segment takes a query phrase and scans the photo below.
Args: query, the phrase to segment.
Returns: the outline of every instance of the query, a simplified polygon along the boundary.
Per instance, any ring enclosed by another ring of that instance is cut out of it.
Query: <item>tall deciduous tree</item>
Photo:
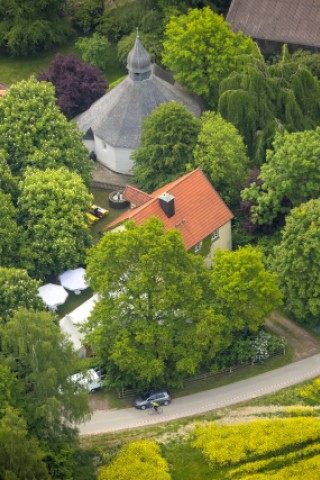
[[[41,169],[50,168],[58,168],[64,165],[71,170],[79,173],[88,185],[91,180],[92,163],[89,159],[87,150],[82,143],[82,135],[74,122],[68,122],[57,106],[53,86],[46,82],[38,82],[32,78],[27,81],[22,81],[12,86],[0,102],[0,148],[6,152],[8,165],[14,175],[23,175],[28,165]]]
[[[82,37],[77,40],[76,46],[80,53],[80,55],[83,61],[98,68],[102,71],[105,69],[109,59],[110,59],[110,44],[108,38],[97,33],[95,33],[90,37]]]
[[[69,0],[66,5],[67,13],[71,16],[73,24],[79,29],[86,35],[91,34],[99,23],[100,17],[104,10],[104,0]]]
[[[151,114],[149,114],[144,122],[141,138],[141,146],[131,155],[135,163],[134,168],[134,178],[141,188],[148,192],[151,192],[162,185],[174,180],[186,172],[187,164],[192,164],[193,160],[193,151],[196,144],[198,134],[200,130],[200,123],[198,119],[182,105],[174,102],[160,104]]]
[[[239,34],[233,33],[229,25],[225,23],[223,17],[216,14],[208,7],[202,10],[196,9],[189,10],[188,14],[171,18],[166,28],[165,34],[163,62],[175,73],[175,78],[190,90],[202,96],[212,107],[216,103],[219,83],[224,77],[231,73],[235,65],[236,56],[255,51],[254,41]]]
[[[274,150],[267,151],[267,162],[261,166],[261,172],[258,178],[263,184],[252,183],[249,188],[243,190],[242,195],[243,200],[252,202],[251,209],[252,222],[262,225],[271,225],[282,218],[293,207],[299,206],[301,203],[313,198],[318,198],[319,194],[320,170],[320,127],[313,130],[308,130],[301,132],[277,134],[273,146]]]
[[[289,55],[285,46],[278,63],[271,65],[267,64],[261,54],[257,56],[248,55],[240,56],[236,69],[220,83],[218,109],[222,116],[236,126],[248,147],[249,156],[259,165],[264,161],[266,148],[270,148],[276,132],[286,129],[290,132],[313,128],[320,122],[320,85],[318,79],[312,75],[311,71],[296,61]]]
[[[1,363],[10,368],[11,372],[17,383],[15,394],[11,400],[16,409],[26,422],[29,437],[37,437],[51,478],[83,478],[80,476],[74,476],[76,462],[75,458],[78,446],[76,424],[86,419],[89,413],[88,398],[88,392],[71,380],[69,376],[78,370],[79,357],[74,351],[71,343],[62,333],[52,313],[31,311],[20,309],[14,315],[2,328],[2,349],[3,355],[0,359]],[[31,478],[47,478],[40,475]],[[35,450],[34,455],[41,456]],[[78,460],[82,459],[80,453]],[[22,476],[17,478],[30,478]]]
[[[267,315],[280,306],[282,302],[282,295],[278,288],[277,279],[277,275],[266,270],[262,258],[262,254],[249,245],[232,252],[219,250],[215,253],[211,281],[211,287],[213,294],[213,301],[217,312],[221,312],[227,317],[229,321],[224,332],[226,336],[230,335],[234,336],[238,332],[248,330],[251,332],[255,332],[262,326]]]
[[[107,367],[107,382],[111,385],[135,385],[143,387],[158,383],[179,384],[186,374],[194,373],[199,365],[206,350],[208,343],[220,345],[223,341],[219,335],[221,318],[217,318],[208,303],[207,288],[209,281],[209,272],[202,259],[186,251],[180,233],[173,229],[165,233],[163,225],[157,218],[151,218],[138,228],[133,222],[127,223],[125,231],[108,233],[89,254],[87,266],[87,274],[92,288],[101,295],[101,299],[96,305],[88,325],[87,343],[95,346],[95,353],[100,362]]]
[[[13,373],[17,378],[22,388],[19,398],[15,399],[17,407],[23,415],[27,422],[29,430],[45,443],[68,435],[73,436],[74,432],[74,423],[83,420],[88,414],[87,392],[80,390],[75,383],[70,380],[70,375],[76,371],[79,360],[78,356],[73,350],[71,342],[63,335],[52,314],[48,312],[38,312],[19,309],[14,315],[2,328],[2,347],[5,364],[10,367]]]
[[[2,193],[0,189],[0,202],[1,206],[0,213],[0,266],[6,267],[13,266],[19,262],[19,242],[20,234],[16,219],[17,217],[17,211],[12,202],[9,194]]]
[[[11,171],[7,162],[8,160],[8,156],[4,150],[0,150],[0,191],[7,194],[11,195],[13,199],[16,199],[18,192],[17,179],[13,177]]]
[[[55,58],[51,63],[47,72],[39,74],[37,78],[41,81],[51,82],[54,85],[57,98],[57,102],[62,112],[70,119],[89,108],[93,102],[105,94],[108,84],[101,71],[97,68],[84,62],[79,58],[72,54],[66,55],[57,54]],[[99,60],[103,61],[103,57]]]
[[[40,447],[38,442],[35,438],[28,435],[26,423],[24,419],[20,417],[17,411],[11,408],[7,408],[4,415],[0,419],[0,477],[3,479],[9,479],[16,480],[20,479],[29,480],[33,480],[37,478],[45,480],[50,478],[46,465],[44,461],[45,453]]]
[[[194,152],[194,165],[201,168],[225,202],[232,206],[238,205],[240,197],[240,193],[245,183],[248,172],[249,164],[249,160],[246,154],[246,148],[241,137],[234,126],[225,120],[217,113],[206,111],[201,118],[201,129]]]
[[[63,18],[61,14],[65,3],[64,0],[25,0],[21,2],[17,0],[0,1],[0,45],[8,50],[12,55],[19,56],[26,56],[63,42],[72,31],[68,24]]]
[[[320,266],[320,198],[302,204],[298,207],[293,209],[286,218],[286,224],[282,233],[282,239],[279,245],[274,248],[275,257],[273,267],[278,274],[280,287],[284,293],[287,308],[294,314],[296,318],[307,323],[311,324],[318,321],[320,310],[320,300],[319,296],[320,282],[319,272]]]
[[[83,263],[85,258],[86,250],[91,244],[91,236],[86,224],[86,216],[85,212],[89,209],[92,199],[80,177],[65,168],[54,170],[48,169],[44,171],[30,169],[26,171],[25,178],[20,184],[21,192],[18,202],[19,218],[23,229],[21,255],[21,263],[34,275],[41,277],[51,274],[57,274],[62,272],[66,269],[73,268]]]
[[[22,307],[32,310],[38,310],[45,309],[45,306],[38,294],[39,282],[29,277],[27,271],[21,269],[11,268],[0,268],[0,316],[3,321],[7,321],[13,315],[15,311]]]

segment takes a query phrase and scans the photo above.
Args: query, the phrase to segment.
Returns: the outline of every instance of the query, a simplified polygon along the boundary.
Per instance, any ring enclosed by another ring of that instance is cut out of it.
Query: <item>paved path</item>
[[[140,427],[204,413],[274,392],[286,387],[320,376],[320,353],[313,356],[278,369],[238,382],[214,389],[175,399],[170,405],[164,408],[163,414],[149,416],[146,411],[142,411],[132,408],[116,410],[96,411],[90,421],[79,426],[80,435],[91,435]]]

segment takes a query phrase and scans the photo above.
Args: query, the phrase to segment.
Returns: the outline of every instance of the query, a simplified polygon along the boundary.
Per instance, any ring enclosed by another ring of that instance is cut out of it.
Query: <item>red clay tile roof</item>
[[[234,216],[199,168],[192,172],[181,177],[177,180],[170,183],[160,188],[150,195],[151,199],[140,207],[128,211],[109,224],[106,229],[112,228],[125,220],[130,219],[134,221],[137,225],[141,225],[145,221],[152,216],[159,218],[164,222],[165,229],[176,228],[180,230],[187,250],[191,248],[209,235],[232,219]],[[169,219],[159,205],[158,197],[165,192],[174,196],[175,214]]]
[[[256,39],[276,41],[278,42],[296,44],[303,46],[320,46],[320,4],[319,0],[233,0],[230,7],[226,20],[232,24],[232,29],[237,32],[242,31],[243,33]]]
[[[152,196],[130,185],[127,185],[126,189],[124,191],[124,198],[132,204],[137,207],[141,206],[142,205],[151,199],[152,199]]]

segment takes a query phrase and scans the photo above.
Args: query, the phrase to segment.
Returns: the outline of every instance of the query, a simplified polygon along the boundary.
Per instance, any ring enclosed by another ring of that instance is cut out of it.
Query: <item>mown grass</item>
[[[60,53],[64,55],[72,53],[72,54],[79,55],[75,45],[77,38],[75,37],[64,45],[59,46],[44,53],[24,58],[14,58],[4,54],[0,54],[0,83],[3,84],[10,85],[16,82],[27,79],[32,75],[35,75],[40,72],[47,70],[49,64],[53,60],[57,53]],[[103,72],[109,83],[115,82],[118,78],[126,74],[124,66],[119,63],[116,54],[116,46],[112,45],[110,47],[110,56],[106,65],[106,69]]]

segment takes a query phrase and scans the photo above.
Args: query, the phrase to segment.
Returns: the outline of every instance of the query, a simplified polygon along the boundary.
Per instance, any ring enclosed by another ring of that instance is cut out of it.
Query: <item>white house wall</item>
[[[95,144],[94,140],[83,140],[83,142],[86,147],[89,151],[89,152],[94,151],[95,151]]]
[[[119,173],[128,174],[132,174],[133,161],[130,158],[130,156],[133,151],[132,149],[120,148],[115,148],[111,145],[107,144],[99,137],[95,136],[95,152],[97,156],[98,161],[113,171]]]

